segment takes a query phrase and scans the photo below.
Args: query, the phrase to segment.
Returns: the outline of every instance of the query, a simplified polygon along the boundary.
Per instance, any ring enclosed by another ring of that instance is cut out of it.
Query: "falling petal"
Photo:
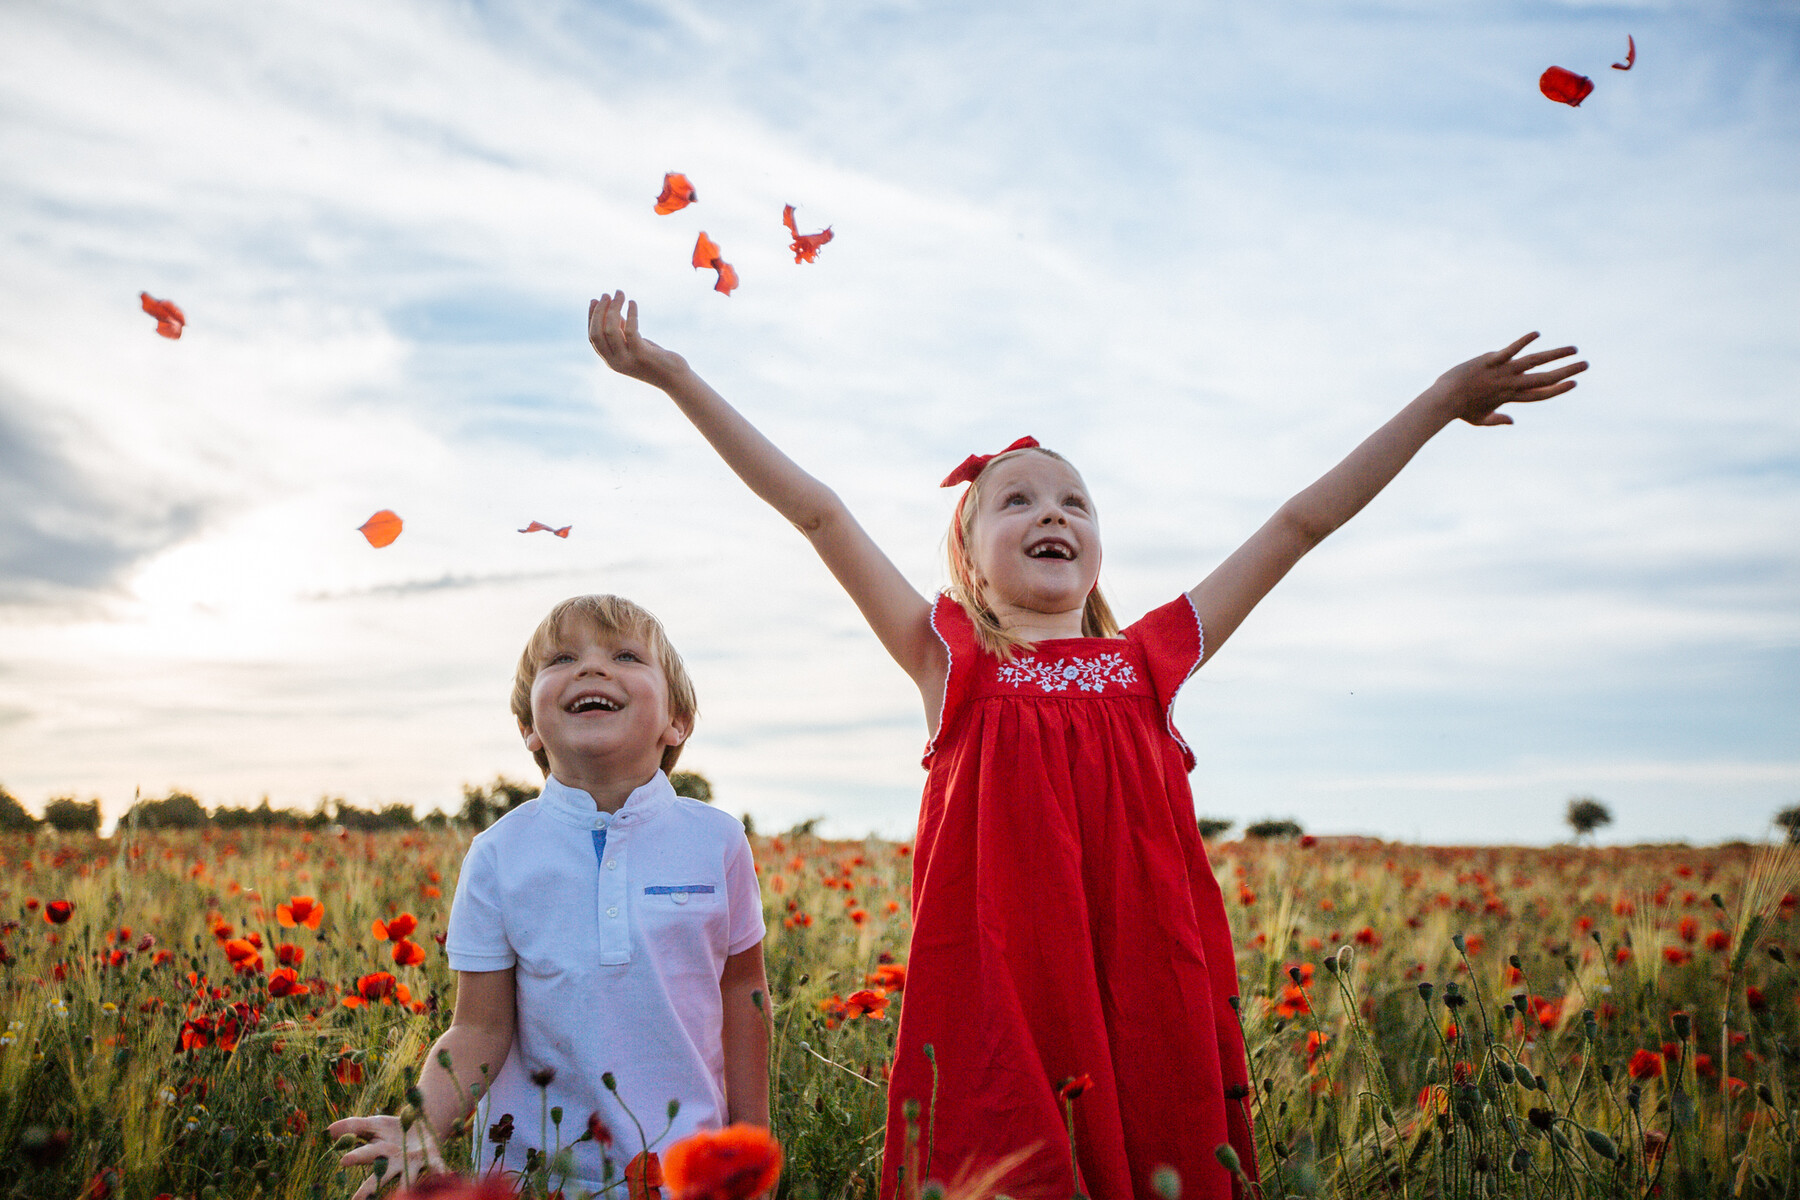
[[[1576,108],[1595,89],[1591,79],[1558,66],[1551,66],[1540,77],[1540,90],[1547,98]]]
[[[157,319],[156,333],[172,340],[180,338],[186,319],[181,309],[171,301],[157,299],[144,292],[140,292],[140,300],[143,311]]]
[[[671,172],[665,174],[663,188],[656,201],[655,212],[661,215],[667,215],[677,211],[697,201],[697,193],[685,175],[679,173]]]
[[[1616,70],[1629,71],[1635,64],[1636,53],[1634,36],[1628,35],[1628,52],[1624,61],[1612,64],[1612,68]]]
[[[795,263],[816,261],[819,249],[834,238],[833,231],[828,227],[819,233],[804,235],[799,233],[794,216],[795,209],[791,204],[784,207],[783,222],[794,238],[789,248],[795,253]]]
[[[390,545],[401,533],[403,526],[403,520],[392,511],[384,509],[371,516],[359,529],[372,546],[380,548]]]

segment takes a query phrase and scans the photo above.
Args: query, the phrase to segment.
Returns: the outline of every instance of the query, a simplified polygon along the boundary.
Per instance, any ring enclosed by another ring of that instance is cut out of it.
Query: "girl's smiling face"
[[[1068,463],[1044,453],[1028,450],[997,460],[979,480],[968,541],[968,553],[979,575],[982,600],[1006,628],[1010,626],[1009,615],[1022,612],[1046,616],[1074,614],[1077,635],[1085,601],[1097,582],[1101,558],[1101,544],[1092,505],[1080,475]]]

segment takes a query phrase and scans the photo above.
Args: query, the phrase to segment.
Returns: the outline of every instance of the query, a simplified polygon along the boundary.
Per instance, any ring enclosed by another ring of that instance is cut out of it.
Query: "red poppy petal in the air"
[[[1628,35],[1628,52],[1624,61],[1612,64],[1612,68],[1616,70],[1629,71],[1635,64],[1636,53],[1634,36]]]
[[[140,292],[140,300],[143,310],[157,319],[156,332],[169,339],[179,339],[186,320],[183,311],[171,301],[157,299],[144,292]]]
[[[371,516],[359,529],[373,547],[382,548],[391,544],[401,533],[403,526],[403,520],[392,511],[384,509]]]
[[[656,201],[655,212],[661,215],[668,215],[697,201],[697,193],[685,175],[680,173],[666,173],[662,190]]]
[[[820,247],[832,240],[834,235],[829,227],[819,233],[804,235],[799,233],[794,216],[795,209],[791,204],[784,207],[783,221],[794,238],[789,248],[795,253],[795,263],[816,261]]]
[[[712,267],[720,255],[720,247],[709,238],[705,232],[701,231],[698,236],[692,258],[692,266],[696,269]]]
[[[1591,79],[1557,66],[1551,66],[1540,77],[1540,91],[1550,100],[1576,107],[1593,91],[1594,85]]]

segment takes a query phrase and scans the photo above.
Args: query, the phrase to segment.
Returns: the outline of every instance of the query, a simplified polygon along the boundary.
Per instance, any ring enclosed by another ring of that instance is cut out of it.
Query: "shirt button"
[[[608,860],[605,865],[608,870],[614,870],[617,868],[617,864],[616,860]]]
[[[607,915],[610,917],[617,917],[619,910],[617,906],[612,906],[607,909]]]

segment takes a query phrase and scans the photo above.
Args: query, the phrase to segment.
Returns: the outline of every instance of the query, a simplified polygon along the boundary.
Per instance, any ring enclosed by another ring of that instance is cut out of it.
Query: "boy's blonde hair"
[[[950,595],[963,608],[973,624],[979,645],[1002,659],[1010,660],[1016,650],[1030,650],[1032,643],[1002,628],[983,598],[980,575],[968,549],[976,514],[980,507],[982,482],[996,465],[1019,455],[1033,453],[1045,455],[1074,469],[1065,457],[1044,447],[1029,447],[1001,454],[990,460],[960,498],[946,542],[951,580]],[[1085,637],[1115,637],[1121,630],[1097,583],[1085,599],[1081,635]]]
[[[650,643],[653,656],[665,676],[672,719],[685,719],[690,729],[697,716],[697,698],[691,678],[658,619],[647,610],[625,598],[609,594],[594,594],[571,597],[556,605],[533,632],[519,660],[511,694],[511,709],[522,729],[532,729],[531,690],[541,665],[562,639],[566,620],[584,621],[604,636],[640,637]],[[684,745],[665,746],[660,765],[665,774],[673,770]],[[548,777],[549,763],[545,750],[534,751],[535,760]]]

